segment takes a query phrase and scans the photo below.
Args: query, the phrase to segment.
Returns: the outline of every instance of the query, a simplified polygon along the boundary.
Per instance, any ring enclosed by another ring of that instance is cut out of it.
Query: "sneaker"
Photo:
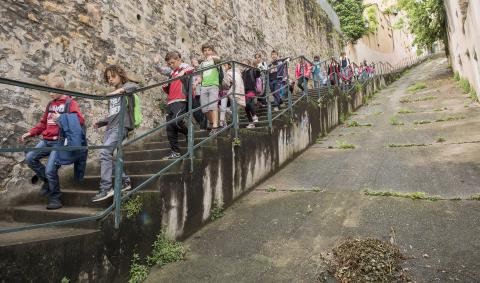
[[[59,209],[63,207],[63,206],[60,200],[55,198],[56,199],[49,199],[49,201],[46,207],[46,209],[51,210]]]
[[[130,180],[125,180],[122,185],[122,192],[128,191],[132,189],[131,183]]]
[[[255,128],[255,124],[251,123],[249,124],[245,127],[250,129],[251,128]]]
[[[114,191],[113,188],[109,188],[111,189],[102,189],[92,198],[92,202],[97,202],[102,201],[111,197],[114,195]]]
[[[209,136],[213,136],[214,135],[219,131],[218,127],[216,128],[212,128],[212,129],[209,134]]]
[[[176,152],[177,151],[173,151],[163,159],[169,160],[176,159],[180,157],[181,156],[180,153]]]
[[[223,128],[227,127],[227,123],[224,121],[220,121],[219,124],[220,127]]]
[[[48,181],[45,180],[39,192],[39,195],[43,197],[47,197],[50,193]]]
[[[273,111],[279,111],[279,108],[277,107],[273,107]]]
[[[254,123],[258,123],[259,119],[258,121],[258,116],[256,115],[252,117]]]

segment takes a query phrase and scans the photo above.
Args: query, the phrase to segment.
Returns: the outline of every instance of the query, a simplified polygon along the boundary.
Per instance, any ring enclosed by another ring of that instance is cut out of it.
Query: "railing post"
[[[194,142],[194,135],[193,120],[193,116],[194,114],[192,110],[193,106],[194,93],[193,92],[193,76],[190,76],[189,79],[188,86],[189,84],[188,99],[188,136],[188,151],[190,162],[190,173],[194,172],[193,171],[194,151],[193,152]]]
[[[271,95],[270,82],[269,83],[270,77],[268,71],[265,72],[266,82],[265,95],[267,103],[267,115],[268,123],[270,131],[273,129],[272,116],[272,109],[270,95]]]
[[[288,100],[288,106],[290,113],[291,117],[293,117],[293,111],[292,94],[290,90],[290,72],[288,72],[289,62],[284,63],[286,64],[287,73],[286,84],[286,88]]]
[[[125,128],[126,102],[126,96],[121,95],[120,99],[121,103],[120,104],[121,106],[119,116],[118,140],[116,146],[117,152],[115,164],[115,169],[114,192],[114,204],[115,208],[114,219],[115,217],[114,225],[115,229],[119,229],[120,224],[121,220],[121,196],[122,182],[123,164],[124,166],[123,157],[123,150],[122,143],[124,136]]]
[[[238,127],[239,129],[238,120],[238,107],[236,99],[236,83],[235,78],[236,80],[235,62],[233,62],[232,65],[232,86],[233,90],[232,103],[233,108],[232,113],[233,118],[234,136],[235,141],[238,140]]]

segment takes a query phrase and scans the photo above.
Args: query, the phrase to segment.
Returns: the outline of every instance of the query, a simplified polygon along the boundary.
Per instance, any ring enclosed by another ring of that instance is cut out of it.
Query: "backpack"
[[[259,78],[256,78],[256,93],[260,95],[264,92],[264,86],[263,81],[261,77],[257,77]]]
[[[143,116],[141,108],[141,103],[140,98],[137,94],[133,94],[132,96],[133,108],[131,109],[132,113],[133,121],[135,129],[136,128],[140,127],[141,124],[143,120]],[[126,99],[126,104],[128,105],[129,98]]]

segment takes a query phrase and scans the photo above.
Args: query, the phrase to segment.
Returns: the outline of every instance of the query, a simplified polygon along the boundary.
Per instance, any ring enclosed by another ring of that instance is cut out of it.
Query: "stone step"
[[[35,223],[37,224],[78,218],[90,216],[101,213],[103,209],[88,207],[83,207],[77,206],[73,207],[65,206],[63,208],[55,210],[46,210],[46,204],[28,204],[15,207],[12,211],[12,216],[14,221],[19,222]],[[95,221],[87,221],[79,223],[65,225],[71,227],[90,229],[97,229],[99,224]]]
[[[129,161],[125,162],[125,170],[127,175],[152,174],[156,174],[157,173],[164,168],[177,160],[143,160],[141,161]],[[177,163],[170,168],[169,172],[183,172],[184,166],[189,163],[189,160],[182,160]],[[199,162],[199,159],[195,159],[194,162]]]
[[[125,152],[124,158],[127,161],[155,160],[162,159],[172,152],[170,148],[165,148],[163,149],[150,149],[140,150]],[[215,152],[216,147],[212,146],[202,146],[194,151],[195,158],[202,158],[205,154],[209,154]],[[183,154],[188,151],[188,147],[180,147],[180,153]]]
[[[146,187],[141,190],[152,191],[158,190],[158,184],[167,185],[177,182],[182,179],[185,174],[182,172],[167,172],[157,177],[156,176],[156,180]],[[85,176],[84,181],[80,184],[76,184],[67,188],[70,190],[76,190],[83,191],[96,192],[99,190],[100,176]],[[129,175],[131,182],[132,188],[134,188],[141,184],[148,179],[154,175],[152,174],[138,174],[136,175]],[[115,179],[113,176],[113,180]]]
[[[29,243],[35,243],[46,242],[57,239],[72,239],[78,237],[93,235],[101,232],[96,229],[85,229],[59,226],[59,227],[40,228],[31,230],[0,234],[0,253],[3,255],[2,248]],[[11,228],[31,225],[33,223],[12,222],[0,221],[0,228]]]
[[[147,142],[140,146],[136,147],[129,148],[129,150],[125,152],[131,151],[137,151],[140,149],[148,150],[157,149],[170,149],[170,144],[167,138],[163,141],[153,142]],[[188,142],[184,139],[183,139],[179,141],[179,146],[182,147],[186,147]],[[197,144],[205,139],[206,138],[195,138],[193,143]],[[213,139],[207,143],[211,145],[215,143],[215,139]]]

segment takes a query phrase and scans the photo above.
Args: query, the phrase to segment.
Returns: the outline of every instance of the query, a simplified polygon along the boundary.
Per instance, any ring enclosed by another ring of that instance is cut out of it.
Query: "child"
[[[299,63],[297,63],[295,72],[297,81],[297,85],[303,92],[304,90],[304,84],[308,84],[309,77],[311,76],[311,65],[307,62],[305,61],[303,57],[302,56]],[[303,72],[302,74],[302,70],[303,68]]]
[[[66,111],[77,114],[80,124],[84,126],[84,118],[80,111],[78,104],[75,100],[65,95],[56,93],[49,93],[52,100],[48,105],[39,123],[27,133],[22,135],[21,140],[23,143],[28,138],[41,135],[41,140],[36,146],[36,148],[52,147],[63,146],[59,140],[59,128],[57,121],[62,113]],[[58,151],[32,151],[27,153],[25,160],[26,163],[44,183],[41,188],[40,195],[48,197],[47,209],[58,209],[63,206],[60,198],[61,194],[58,173],[60,166],[55,164]],[[65,84],[63,78],[55,77],[47,82],[48,86],[56,88],[64,88]],[[48,157],[46,168],[39,160],[45,157]],[[69,109],[65,109],[67,104]]]
[[[164,90],[167,94],[167,105],[168,109],[167,122],[187,112],[187,100],[189,93],[189,77],[184,77],[184,78],[176,80],[164,87]],[[181,156],[179,148],[178,137],[178,132],[187,135],[188,133],[188,129],[185,124],[183,118],[173,123],[167,125],[167,135],[172,151],[165,159],[175,159]],[[193,73],[194,69],[190,66],[182,62],[180,53],[176,51],[166,53],[165,60],[172,71],[169,77],[173,79],[184,75]]]
[[[322,73],[320,61],[320,57],[318,56],[314,56],[313,68],[312,72],[314,84],[314,88],[319,88],[322,83],[323,79],[322,78]]]
[[[281,97],[283,92],[283,86],[287,77],[286,74],[287,71],[286,64],[290,59],[278,59],[278,52],[274,50],[271,53],[271,57],[272,61],[269,66],[270,70],[269,77],[269,84],[271,93],[273,93],[274,100],[273,107],[274,105],[273,111],[278,111],[280,106],[283,102]]]
[[[244,85],[245,91],[246,106],[245,110],[249,123],[246,128],[254,128],[256,123],[258,122],[258,118],[256,114],[255,104],[256,88],[256,80],[261,76],[260,70],[256,68],[246,68],[242,73],[242,77]],[[249,66],[252,66],[252,62],[246,58],[242,63]]]
[[[221,75],[219,68],[210,68],[212,69],[205,70],[202,74],[201,90],[200,97],[201,105],[206,107],[202,108],[202,110],[206,115],[208,120],[212,125],[212,129],[210,135],[215,134],[218,130],[218,103],[213,103],[219,99],[219,88],[221,84],[220,74]],[[215,65],[220,62],[220,58],[215,55],[215,51],[213,45],[207,44],[203,44],[201,50],[205,58],[205,59],[200,65],[200,69],[204,69]]]
[[[262,91],[261,92],[257,92],[257,96],[259,105],[263,107],[267,106],[267,104],[264,89],[265,91],[265,81],[266,80],[261,77],[257,79],[257,83],[261,83],[262,87]],[[261,53],[257,53],[256,55],[255,53],[255,59],[254,63],[257,68],[261,71],[267,71],[268,67],[267,63],[263,60],[262,55]]]
[[[201,87],[201,83],[202,79],[200,75],[197,75],[193,77],[193,87],[192,92],[194,95],[194,99],[192,102],[192,109],[195,109],[200,107],[201,105],[200,101]],[[201,108],[193,113],[194,118],[199,125],[201,129],[207,129],[207,125],[208,121],[205,115],[202,111]],[[192,58],[191,61],[192,67],[196,70],[198,70],[200,64],[198,59],[196,58]]]
[[[233,104],[233,95],[235,92],[235,101],[237,105],[238,113],[240,112],[240,107],[244,108],[246,107],[245,100],[245,92],[244,85],[242,77],[242,72],[243,68],[238,65],[235,65],[235,87],[233,84],[233,69],[231,64],[225,64],[224,67],[225,72],[225,76],[223,80],[222,87],[223,89],[227,90],[227,96]],[[233,119],[238,119],[238,115],[237,117],[233,117]]]
[[[95,129],[106,126],[106,130],[104,135],[103,142],[103,146],[115,146],[118,142],[122,142],[126,137],[129,131],[134,129],[134,120],[133,116],[134,100],[132,95],[128,95],[130,96],[113,98],[108,101],[108,115],[105,119],[101,120],[94,124]],[[104,200],[113,196],[114,192],[112,185],[113,157],[114,148],[100,150],[100,162],[101,172],[100,189],[98,193],[92,198],[92,202],[96,202]],[[109,65],[104,72],[104,79],[109,85],[115,88],[115,91],[108,93],[107,96],[127,93],[131,93],[139,88],[135,83],[130,82],[124,69],[117,65]],[[121,138],[119,135],[119,129],[121,105],[121,98],[125,99],[124,134]],[[131,189],[130,178],[122,171],[122,192]]]

